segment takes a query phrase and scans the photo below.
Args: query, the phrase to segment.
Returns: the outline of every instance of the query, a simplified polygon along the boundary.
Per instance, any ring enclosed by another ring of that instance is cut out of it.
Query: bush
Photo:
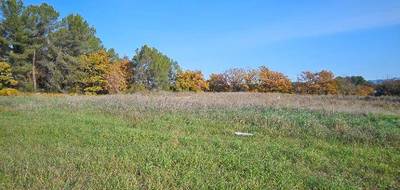
[[[19,94],[19,91],[15,89],[11,88],[3,88],[5,89],[1,89],[0,92],[0,96],[15,96]]]

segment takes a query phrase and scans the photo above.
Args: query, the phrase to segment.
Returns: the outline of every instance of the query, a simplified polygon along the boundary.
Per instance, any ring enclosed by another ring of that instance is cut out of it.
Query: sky
[[[254,69],[260,66],[266,66],[272,70],[281,72],[295,81],[301,72],[307,70],[316,72],[326,68],[341,76],[361,75],[370,80],[400,77],[400,0],[245,0],[142,0],[25,0],[26,5],[32,4],[47,3],[53,6],[63,17],[73,13],[82,15],[97,31],[97,35],[102,41],[106,48],[113,48],[122,56],[132,57],[136,49],[146,44],[156,48],[176,61],[185,69],[200,70],[207,76],[212,73],[219,73],[231,68],[237,68]]]

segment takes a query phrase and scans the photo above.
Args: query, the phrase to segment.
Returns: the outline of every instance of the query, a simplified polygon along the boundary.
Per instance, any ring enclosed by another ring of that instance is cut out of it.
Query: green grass
[[[214,108],[186,110],[160,110],[152,108],[142,109],[140,113],[135,113],[108,106],[89,104],[82,106],[70,106],[64,98],[22,97],[2,97],[0,101],[0,189],[278,189],[356,189],[363,188],[396,189],[400,188],[400,116],[364,114],[332,113],[300,109],[261,107]],[[234,135],[235,131],[250,132],[256,134],[251,137],[239,137]]]

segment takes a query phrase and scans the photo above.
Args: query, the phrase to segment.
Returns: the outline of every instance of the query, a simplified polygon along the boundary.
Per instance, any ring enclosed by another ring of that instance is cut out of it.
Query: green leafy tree
[[[178,65],[174,61],[154,48],[144,45],[142,48],[137,50],[133,58],[134,80],[133,79],[134,84],[149,90],[169,90],[172,78],[174,77],[172,73],[173,73],[172,69]]]

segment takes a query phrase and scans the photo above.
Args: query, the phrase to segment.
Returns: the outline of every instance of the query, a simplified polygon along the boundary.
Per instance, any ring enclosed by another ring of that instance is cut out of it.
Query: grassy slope
[[[400,118],[396,116],[372,115],[354,115],[342,113],[329,113],[292,109],[257,107],[253,108],[227,109],[222,108],[164,112],[150,109],[140,117],[131,117],[95,108],[75,109],[65,106],[57,109],[42,107],[31,109],[19,109],[17,105],[27,105],[44,100],[17,98],[1,98],[0,103],[0,188],[8,189],[81,188],[85,189],[138,188],[146,189],[195,188],[238,189],[290,188],[295,187],[302,189],[314,187],[337,188],[400,188],[399,178],[400,174]],[[243,131],[255,133],[253,137],[246,138],[233,136],[234,131]],[[49,98],[49,101],[59,102],[58,99]],[[13,106],[4,106],[12,102]]]

